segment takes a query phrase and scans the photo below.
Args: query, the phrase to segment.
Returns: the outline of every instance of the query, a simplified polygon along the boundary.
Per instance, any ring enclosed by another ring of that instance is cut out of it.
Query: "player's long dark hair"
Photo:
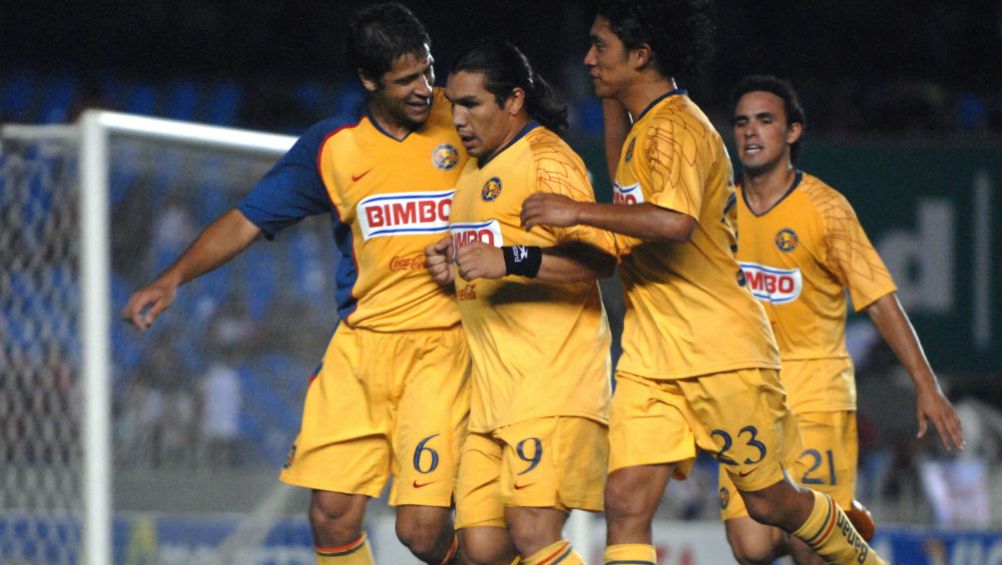
[[[516,46],[505,40],[492,38],[481,41],[459,55],[453,63],[450,73],[462,71],[482,73],[486,76],[486,89],[494,95],[499,107],[510,96],[514,88],[524,89],[526,111],[532,119],[559,135],[565,132],[568,126],[567,107],[558,103],[549,84],[533,70],[527,58]]]
[[[653,55],[652,63],[662,75],[669,78],[682,75],[691,78],[697,76],[701,68],[712,56],[714,48],[712,38],[714,25],[712,0],[601,0],[597,11],[598,15],[608,20],[612,31],[623,43],[626,49],[635,49],[646,43],[650,45]]]
[[[731,107],[735,108],[737,103],[744,94],[751,92],[762,91],[771,93],[783,100],[787,126],[796,123],[800,123],[802,128],[806,128],[806,117],[796,92],[790,82],[771,75],[751,75],[742,79],[735,88],[731,97]],[[798,158],[802,149],[803,133],[798,140],[790,146],[790,158],[793,165],[797,165]]]
[[[382,75],[391,69],[394,61],[402,55],[413,54],[424,56],[431,43],[424,26],[408,8],[397,2],[387,2],[366,7],[355,14],[350,23],[347,45],[347,60],[353,69],[357,69],[367,78],[378,82]]]

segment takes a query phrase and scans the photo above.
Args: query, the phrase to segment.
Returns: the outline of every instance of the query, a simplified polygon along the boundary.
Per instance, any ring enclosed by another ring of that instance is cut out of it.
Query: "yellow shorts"
[[[456,496],[456,528],[483,526],[505,526],[504,509],[509,506],[526,507],[548,507],[562,510],[579,509],[598,512],[602,510],[608,452],[607,427],[602,424],[582,417],[548,417],[534,419],[500,428],[492,434],[470,432],[463,447]]]
[[[849,508],[854,497],[858,451],[856,416],[854,411],[810,412],[796,415],[804,447],[794,461],[789,463],[791,479],[807,487],[828,494],[843,508]],[[734,485],[725,471],[721,469],[719,476],[719,492],[721,496],[721,519],[725,520],[748,515],[744,502],[734,491]]]
[[[785,403],[785,394],[775,369],[748,369],[685,379],[659,381],[618,373],[610,423],[610,472],[627,467],[653,464],[676,463],[675,479],[685,479],[700,448],[714,454],[742,490],[753,491],[767,487],[783,479],[784,453],[791,448],[798,452],[800,443],[795,422]]]
[[[309,384],[304,405],[302,425],[280,478],[284,482],[313,489],[378,497],[391,474],[395,478],[389,499],[390,505],[422,505],[446,507],[451,506],[458,466],[458,457],[468,422],[470,360],[462,328],[385,333],[354,329],[341,322],[332,339],[318,373]]]

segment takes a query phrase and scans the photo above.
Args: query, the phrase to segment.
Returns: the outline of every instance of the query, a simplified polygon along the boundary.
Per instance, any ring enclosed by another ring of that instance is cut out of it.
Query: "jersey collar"
[[[790,186],[780,199],[775,202],[771,207],[759,214],[754,212],[748,202],[746,192],[743,186],[741,192],[742,198],[746,207],[751,214],[757,217],[763,217],[782,203],[799,185],[803,178],[803,172],[797,168],[795,176]]]
[[[540,125],[539,123],[531,119],[512,139],[487,160],[482,161],[478,158],[478,168],[482,168],[518,141],[528,133]]]
[[[665,99],[674,95],[687,95],[687,91],[683,89],[678,89],[676,88],[665,93],[659,96],[652,101],[648,105],[638,116],[633,123],[635,124],[641,121],[641,120],[652,108]]]
[[[380,133],[394,141],[402,142],[408,138],[410,134],[422,129],[423,125],[411,130],[401,138],[397,138],[382,128],[373,115],[368,100],[365,102],[365,115],[376,130]],[[434,98],[432,103],[434,106]]]

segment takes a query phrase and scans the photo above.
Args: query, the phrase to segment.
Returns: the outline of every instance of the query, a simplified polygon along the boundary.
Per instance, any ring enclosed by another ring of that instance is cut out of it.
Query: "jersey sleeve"
[[[645,148],[650,178],[641,180],[647,193],[646,201],[654,205],[687,215],[695,219],[699,219],[704,187],[704,172],[700,169],[699,139],[677,115],[659,119],[658,123],[652,124],[646,133]]]
[[[581,202],[595,202],[594,192],[588,178],[586,168],[581,160],[560,147],[543,147],[536,150],[534,154],[537,191],[559,194]],[[610,232],[590,226],[576,225],[578,226],[549,228],[557,241],[580,241],[591,245],[611,255],[616,255],[614,238]]]
[[[878,299],[896,290],[895,286],[888,270],[867,236],[849,202],[839,193],[834,192],[817,202],[823,225],[824,237],[825,265],[841,284],[849,290],[855,310],[860,312]]]
[[[305,132],[294,145],[252,189],[237,206],[238,210],[265,233],[269,239],[283,229],[309,216],[330,213],[333,207],[319,173],[318,162],[319,151],[329,134],[337,129],[338,121],[331,119],[315,125]]]

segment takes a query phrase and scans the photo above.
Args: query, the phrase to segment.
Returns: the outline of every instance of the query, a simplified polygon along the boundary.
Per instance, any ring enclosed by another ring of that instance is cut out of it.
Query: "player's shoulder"
[[[539,155],[559,154],[562,158],[577,158],[578,156],[570,146],[557,134],[551,130],[541,125],[537,125],[525,134],[525,139],[530,150],[534,156]]]
[[[566,194],[585,199],[592,194],[585,164],[579,155],[561,138],[554,132],[542,126],[537,126],[525,135],[526,146],[532,158],[533,170],[530,174],[535,177],[538,190]]]
[[[699,106],[689,98],[685,92],[681,92],[669,96],[654,105],[650,110],[650,115],[644,120],[646,128],[646,138],[651,139],[669,139],[676,143],[686,139],[697,142],[720,141],[721,138],[709,119]]]
[[[805,172],[798,188],[813,208],[825,219],[854,218],[855,213],[848,199],[839,191],[815,176]]]

